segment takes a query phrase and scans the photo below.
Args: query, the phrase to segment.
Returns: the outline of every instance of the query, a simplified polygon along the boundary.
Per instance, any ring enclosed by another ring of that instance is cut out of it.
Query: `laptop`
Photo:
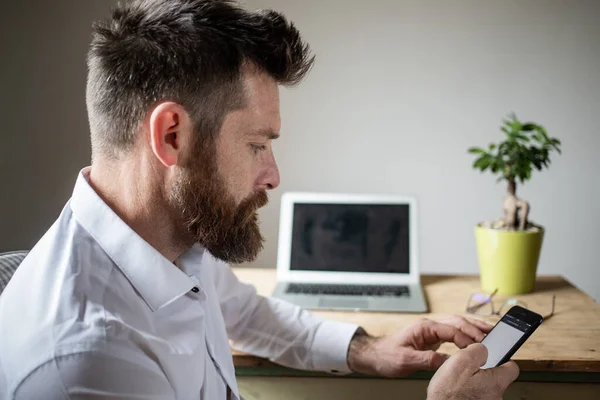
[[[415,197],[390,195],[331,193],[288,192],[283,194],[281,203],[277,266],[277,284],[272,296],[312,310],[344,310],[390,312],[428,312],[420,279],[418,262],[417,203]]]

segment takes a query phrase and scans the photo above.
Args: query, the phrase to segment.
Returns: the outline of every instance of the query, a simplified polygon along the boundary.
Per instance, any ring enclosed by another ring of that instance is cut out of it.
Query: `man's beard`
[[[185,235],[206,248],[214,257],[229,263],[242,263],[254,260],[263,247],[264,239],[259,231],[257,210],[268,203],[268,196],[265,190],[261,190],[250,195],[237,206],[234,198],[228,191],[224,181],[219,173],[214,152],[210,154],[198,154],[182,170],[179,178],[168,195],[169,202],[174,212],[178,216],[177,220],[184,224]]]

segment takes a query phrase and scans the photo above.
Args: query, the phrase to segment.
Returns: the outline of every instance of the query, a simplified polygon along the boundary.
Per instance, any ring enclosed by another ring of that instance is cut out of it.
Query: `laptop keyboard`
[[[325,284],[289,283],[286,289],[286,293],[291,294],[329,295],[341,295],[364,296],[391,296],[395,297],[410,296],[409,286],[371,285],[349,285]]]

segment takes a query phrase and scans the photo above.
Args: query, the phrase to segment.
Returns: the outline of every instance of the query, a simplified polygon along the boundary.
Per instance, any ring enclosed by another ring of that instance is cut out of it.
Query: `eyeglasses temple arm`
[[[498,289],[496,288],[488,297],[486,300],[478,304],[469,307],[467,304],[467,311],[470,312],[474,312],[476,311],[488,303],[490,303],[493,312],[495,311],[494,309],[493,302],[491,302],[493,296],[497,293]]]

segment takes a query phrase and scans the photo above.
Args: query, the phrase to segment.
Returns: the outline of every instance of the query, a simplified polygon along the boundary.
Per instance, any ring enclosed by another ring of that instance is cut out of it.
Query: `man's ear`
[[[188,114],[182,106],[173,102],[164,102],[155,107],[152,111],[149,120],[149,137],[151,147],[156,157],[167,167],[176,165],[190,139],[191,125],[191,121]]]

